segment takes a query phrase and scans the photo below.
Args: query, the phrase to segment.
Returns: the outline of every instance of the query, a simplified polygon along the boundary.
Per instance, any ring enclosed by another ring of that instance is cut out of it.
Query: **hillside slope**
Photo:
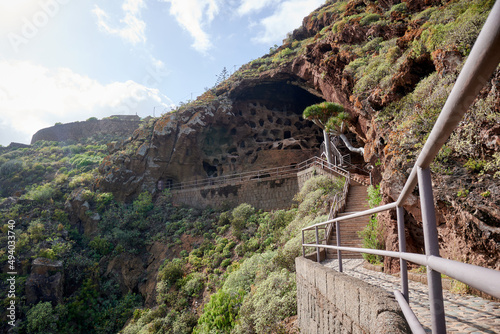
[[[385,203],[395,200],[423,143],[447,96],[494,2],[490,0],[459,1],[421,0],[399,1],[395,0],[375,1],[352,0],[348,1],[329,1],[304,19],[302,26],[291,33],[281,46],[266,55],[243,66],[226,81],[203,94],[197,100],[158,120],[146,131],[135,133],[131,142],[106,159],[101,168],[100,189],[113,192],[121,199],[132,198],[143,190],[155,192],[158,181],[170,179],[173,183],[241,171],[254,170],[296,162],[317,153],[322,138],[317,127],[300,119],[300,114],[304,106],[323,100],[341,103],[351,116],[349,130],[365,148],[364,162],[373,167],[374,184],[381,184]],[[500,74],[497,70],[446,145],[432,167],[439,213],[438,217],[443,256],[500,269],[497,254],[500,248],[500,138]],[[407,211],[409,249],[418,251],[424,249],[417,191],[405,207]],[[394,214],[383,214],[378,217],[383,226],[385,246],[392,251],[395,246]],[[397,270],[398,262],[387,259],[385,264],[388,270]]]

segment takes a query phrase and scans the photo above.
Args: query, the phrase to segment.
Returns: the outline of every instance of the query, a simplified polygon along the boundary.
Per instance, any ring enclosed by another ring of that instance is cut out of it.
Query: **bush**
[[[51,184],[46,184],[39,186],[30,190],[27,194],[26,197],[30,199],[34,200],[38,202],[43,203],[48,201],[57,195],[58,192],[54,188]]]
[[[204,282],[205,278],[203,274],[201,273],[195,272],[188,275],[185,280],[185,284],[183,285],[182,290],[188,297],[192,297],[197,298],[204,287]]]
[[[226,291],[234,294],[240,291],[244,291],[246,293],[250,292],[251,287],[255,280],[258,274],[267,274],[270,264],[276,253],[274,252],[268,252],[261,254],[256,254],[246,260],[240,265],[239,269],[233,272],[229,275],[224,283],[223,288]]]
[[[370,24],[379,20],[381,17],[380,15],[373,13],[372,14],[368,14],[361,19],[360,21],[360,25],[363,26]]]
[[[110,253],[112,249],[112,244],[107,240],[106,239],[99,236],[96,236],[95,238],[90,241],[89,246],[101,255],[106,255]]]
[[[27,327],[29,333],[41,333],[48,334],[57,332],[57,317],[50,302],[41,302],[36,305],[30,309],[27,313]]]
[[[280,332],[280,322],[286,318],[297,314],[296,303],[296,279],[294,274],[290,273],[283,268],[281,271],[270,273],[268,277],[256,286],[254,290],[244,298],[239,314],[239,320],[237,325],[234,330],[235,333],[265,333]]]
[[[227,292],[221,289],[211,296],[209,301],[205,306],[202,314],[198,321],[198,326],[194,329],[193,333],[209,333],[212,331],[216,332],[221,331],[225,333],[229,333],[236,323],[236,319],[243,296],[243,293],[236,294]]]
[[[133,206],[136,211],[141,214],[144,215],[146,214],[153,209],[154,205],[152,201],[152,196],[149,192],[145,191],[140,194],[137,199],[133,202]]]
[[[253,208],[250,204],[244,203],[233,209],[232,214],[231,225],[235,231],[239,232],[239,231],[243,230],[246,226],[247,221],[255,212],[255,208]]]
[[[23,162],[20,160],[9,160],[1,165],[0,168],[0,175],[5,176],[10,176],[22,170],[23,168]]]
[[[170,286],[176,283],[178,279],[182,278],[184,274],[184,265],[182,260],[176,258],[171,261],[166,260],[163,266],[160,270],[158,275],[158,279],[165,282]]]
[[[363,239],[363,248],[376,249],[384,249],[383,244],[381,240],[383,240],[383,236],[375,214],[374,214],[367,225],[362,231],[358,232],[358,236]],[[370,185],[367,190],[368,194],[368,203],[371,208],[377,207],[381,204],[382,200],[380,189],[380,185],[374,186]],[[383,258],[380,256],[369,254],[362,254],[363,258],[370,263],[375,264],[381,262]]]

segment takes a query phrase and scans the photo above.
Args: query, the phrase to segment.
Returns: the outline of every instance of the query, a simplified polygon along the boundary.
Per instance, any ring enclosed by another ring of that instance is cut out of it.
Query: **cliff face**
[[[82,122],[75,122],[64,124],[58,124],[54,126],[42,129],[36,132],[32,137],[31,144],[41,140],[50,141],[66,141],[71,140],[76,141],[93,136],[106,135],[121,138],[127,138],[134,130],[138,128],[141,122],[139,116],[112,116],[112,117],[100,120],[89,120]]]
[[[154,192],[159,180],[178,182],[295,163],[317,154],[322,138],[320,129],[300,117],[305,106],[324,100],[341,103],[351,116],[350,130],[365,147],[364,161],[373,166],[374,184],[380,184],[386,204],[396,199],[423,144],[494,1],[486,0],[464,1],[414,0],[400,1],[396,0],[372,1],[352,0],[348,1],[330,1],[304,19],[302,26],[291,34],[277,50],[244,66],[227,81],[207,92],[194,103],[150,123],[135,132],[131,139],[114,147],[113,152],[100,167],[99,187],[106,191],[112,191],[121,199],[129,199],[144,189]],[[498,71],[479,96],[458,129],[453,134],[433,166],[440,237],[443,257],[499,268],[498,253],[500,249],[500,140],[498,127],[500,98],[499,75]],[[422,250],[423,244],[418,194],[415,190],[414,196],[405,206],[407,213],[407,240],[410,250]],[[387,213],[379,216],[387,249],[396,250],[395,214]],[[398,262],[386,258],[386,268],[396,270]]]
[[[120,198],[126,199],[144,189],[154,192],[159,181],[174,183],[252,170],[256,170],[298,163],[317,154],[322,138],[322,133],[312,122],[302,119],[301,114],[306,106],[321,101],[321,98],[297,86],[292,80],[300,80],[291,74],[279,80],[270,77],[243,81],[229,91],[215,98],[208,104],[190,107],[167,115],[137,130],[128,142],[120,144],[113,148],[114,154],[106,159],[99,169],[103,175],[99,183],[101,188],[118,194]]]

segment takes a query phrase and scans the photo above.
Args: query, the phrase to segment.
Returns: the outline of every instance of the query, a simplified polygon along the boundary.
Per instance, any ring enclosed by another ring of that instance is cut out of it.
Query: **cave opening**
[[[231,93],[234,100],[259,102],[261,105],[265,105],[268,109],[273,110],[284,111],[298,115],[302,115],[303,110],[308,106],[324,101],[324,98],[319,93],[316,95],[305,89],[290,82],[296,82],[297,78],[290,77],[275,81],[261,82],[257,85],[250,87],[246,86],[243,90],[236,90]],[[268,121],[272,122],[272,118]]]

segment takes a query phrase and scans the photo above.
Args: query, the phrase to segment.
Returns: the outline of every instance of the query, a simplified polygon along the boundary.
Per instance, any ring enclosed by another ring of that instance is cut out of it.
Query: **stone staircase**
[[[367,186],[357,181],[353,177],[347,197],[345,211],[336,215],[339,217],[344,216],[368,209],[369,209],[368,203]],[[357,233],[365,228],[369,221],[369,215],[340,222],[341,246],[350,247],[362,247],[362,240]],[[351,259],[358,258],[363,258],[361,253],[342,251],[342,257]],[[336,245],[336,234],[335,227],[333,227],[331,235],[328,241],[328,245]],[[327,258],[333,259],[337,259],[337,251],[332,249],[327,249]]]

